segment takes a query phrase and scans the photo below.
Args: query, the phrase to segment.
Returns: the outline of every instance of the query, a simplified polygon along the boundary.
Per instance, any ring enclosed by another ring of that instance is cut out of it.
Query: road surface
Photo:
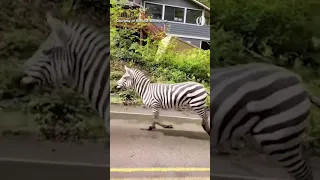
[[[69,180],[73,179],[82,180],[105,180],[109,175],[109,166],[107,163],[109,160],[109,154],[108,154],[105,146],[101,143],[86,142],[85,144],[65,143],[41,142],[33,140],[35,139],[25,138],[11,139],[0,137],[0,179],[21,180],[27,179],[38,180]]]
[[[177,179],[202,180],[209,179],[210,173],[210,145],[209,136],[204,133],[201,126],[193,124],[172,124],[175,129],[164,129],[159,127],[154,131],[141,130],[141,128],[147,128],[152,121],[124,120],[111,120],[111,127],[110,161],[111,169],[111,179],[128,178],[135,178],[139,179],[146,178],[158,178]],[[169,123],[164,121],[163,123]]]
[[[175,128],[166,130],[160,127],[153,132],[140,130],[140,128],[145,128],[150,125],[151,121],[123,120],[111,119],[111,140],[110,155],[108,149],[100,142],[87,142],[83,144],[67,143],[39,142],[32,139],[23,139],[19,138],[14,140],[0,137],[0,159],[1,179],[20,180],[28,178],[35,180],[41,180],[45,179],[52,180],[68,180],[72,179],[83,180],[105,180],[107,176],[114,180],[123,180],[130,177],[130,180],[209,180],[210,173],[209,171],[210,161],[209,138],[200,125],[194,124],[180,123],[182,122],[172,124]],[[265,160],[259,157],[237,157],[223,157],[215,156],[212,161],[211,168],[214,180],[265,180],[270,176],[277,176],[281,179],[288,179],[283,170],[271,164],[265,163]],[[314,167],[315,178],[319,177],[320,167],[319,158],[313,158],[312,162]],[[108,161],[112,167],[110,173]]]
[[[209,180],[210,176],[210,143],[208,135],[203,130],[201,125],[188,123],[171,123],[175,129],[164,129],[159,127],[154,131],[149,131],[141,130],[141,128],[147,128],[152,121],[142,120],[127,120],[113,119],[111,122],[111,142],[110,153],[111,179],[116,180],[122,180],[126,178],[130,178],[130,180],[186,180]],[[287,179],[285,174],[282,169],[270,168],[274,165],[264,165],[265,161],[255,157],[242,158],[236,157],[223,157],[215,156],[212,166],[212,179],[217,180],[278,180],[275,178],[267,178],[272,171],[272,176],[279,175],[280,179]],[[168,124],[170,122],[161,121]]]

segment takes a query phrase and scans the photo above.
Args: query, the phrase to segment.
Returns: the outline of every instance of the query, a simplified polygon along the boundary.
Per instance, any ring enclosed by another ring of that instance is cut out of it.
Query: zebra
[[[121,78],[117,81],[116,86],[118,89],[125,88],[133,88],[140,96],[145,106],[152,108],[153,114],[153,124],[145,130],[153,130],[157,127],[154,125],[158,125],[164,128],[173,128],[173,126],[169,124],[163,124],[159,122],[158,123],[159,111],[160,108],[165,109],[180,109],[187,106],[197,113],[202,119],[202,126],[206,133],[210,133],[207,111],[205,107],[206,98],[209,94],[206,90],[202,84],[194,82],[188,82],[172,84],[165,84],[153,83],[146,77],[144,73],[137,69],[129,68],[125,65],[124,68],[125,72]]]
[[[110,53],[109,34],[105,34],[97,29],[93,26],[70,20],[61,20],[54,17],[48,11],[46,18],[48,24],[51,29],[51,32],[45,41],[40,46],[33,56],[28,59],[24,64],[23,74],[19,80],[22,87],[27,87],[31,88],[40,87],[48,85],[57,88],[65,84],[72,88],[77,92],[83,94],[90,102],[93,108],[98,112],[100,116],[105,122],[105,130],[108,135],[109,131],[110,91]]]
[[[211,151],[229,140],[240,138],[244,138],[262,152],[266,154],[269,159],[275,161],[287,171],[291,176],[297,180],[313,180],[313,174],[307,159],[303,157],[303,137],[308,126],[308,119],[312,103],[320,108],[320,99],[309,94],[302,84],[300,76],[282,67],[274,65],[262,63],[248,63],[250,64],[238,65],[215,69],[211,69],[211,74],[210,81],[211,85],[210,98],[211,111],[210,116],[210,129]]]

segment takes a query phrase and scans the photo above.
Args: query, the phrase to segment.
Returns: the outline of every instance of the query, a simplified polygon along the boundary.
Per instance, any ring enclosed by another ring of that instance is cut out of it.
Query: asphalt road
[[[83,144],[67,143],[39,142],[32,139],[17,139],[11,140],[0,137],[0,167],[1,179],[20,180],[24,179],[41,180],[45,179],[52,180],[68,180],[72,179],[83,180],[106,180],[109,176],[113,180],[122,180],[126,178],[133,180],[209,180],[210,174],[209,169],[210,161],[209,138],[200,125],[184,123],[173,123],[174,129],[164,129],[159,127],[153,132],[142,130],[139,128],[146,128],[150,125],[151,121],[121,120],[111,120],[111,121],[111,142],[110,153],[102,142],[87,142]],[[265,180],[270,175],[284,177],[282,170],[271,168],[275,165],[268,166],[258,158],[252,158],[246,157],[239,161],[234,157],[215,157],[211,166],[214,180]],[[247,178],[250,176],[254,176],[259,178]],[[109,172],[109,162],[110,162],[111,169]]]
[[[111,169],[111,179],[128,178],[136,178],[140,179],[145,178],[165,178],[174,180],[175,179],[195,179],[200,180],[209,179],[210,173],[210,145],[209,136],[204,133],[201,126],[193,124],[172,124],[175,129],[164,129],[160,127],[153,131],[140,130],[143,128],[147,128],[152,121],[122,120],[111,120],[111,127],[110,161]]]
[[[14,139],[0,138],[0,175],[2,180],[21,180],[25,179],[40,180],[48,179],[49,180],[69,180],[73,179],[82,180],[104,180],[110,175],[108,162],[109,160],[109,154],[107,153],[105,145],[98,143],[86,142],[85,144],[65,143],[42,142],[36,141],[33,139]]]
[[[159,127],[154,131],[149,131],[141,130],[141,128],[147,128],[152,121],[142,120],[111,120],[111,144],[110,153],[111,179],[120,180],[127,178],[131,180],[210,180],[210,143],[209,138],[200,125],[188,123],[172,123],[174,129],[164,129]],[[232,157],[221,157],[215,156],[211,166],[213,175],[212,173],[211,179],[216,180],[278,180],[273,178],[267,178],[269,169],[273,173],[280,173],[272,169],[263,167],[259,164],[260,160],[256,158],[243,158],[240,163],[237,162],[238,158]],[[249,165],[245,166],[242,163],[250,160]],[[161,121],[168,124],[170,122]],[[256,171],[253,170],[258,167]]]

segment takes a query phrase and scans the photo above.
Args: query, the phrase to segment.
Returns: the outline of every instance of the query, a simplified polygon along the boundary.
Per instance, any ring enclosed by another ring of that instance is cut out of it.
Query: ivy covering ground
[[[286,0],[280,1],[258,0],[240,0],[236,1],[230,0],[215,0],[210,2],[212,7],[211,16],[211,45],[212,49],[211,68],[221,67],[252,62],[264,62],[279,65],[289,69],[299,74],[302,78],[305,85],[310,92],[315,95],[320,95],[320,65],[320,20],[319,16],[320,2],[313,0]],[[320,112],[318,108],[314,107],[310,116],[309,137],[312,141],[311,145],[319,148],[320,124]]]

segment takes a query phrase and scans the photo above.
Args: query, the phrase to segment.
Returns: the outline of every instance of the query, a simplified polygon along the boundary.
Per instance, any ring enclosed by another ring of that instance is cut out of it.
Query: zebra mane
[[[83,22],[83,21],[76,18],[72,18],[64,19],[60,17],[54,16],[53,17],[51,13],[47,13],[47,21],[49,25],[50,27],[51,25],[51,33],[54,33],[53,28],[54,27],[59,27],[63,30],[54,32],[57,33],[59,38],[64,37],[61,39],[67,39],[71,37],[73,33],[77,32],[77,33],[81,32],[78,30],[81,26],[81,28],[89,30],[89,31],[98,33],[103,36],[105,36],[106,40],[108,40],[110,35],[110,34],[103,31],[94,24],[93,23]],[[60,28],[55,28],[58,29]]]
[[[131,72],[136,73],[134,74],[138,74],[144,76],[149,79],[146,74],[146,72],[145,74],[142,70],[135,68],[127,68],[131,70]]]
[[[151,84],[151,81],[149,77],[142,71],[136,68],[129,68],[127,69],[131,71],[127,72],[129,75],[135,77],[135,75],[139,77],[139,79],[144,79],[150,82]]]

